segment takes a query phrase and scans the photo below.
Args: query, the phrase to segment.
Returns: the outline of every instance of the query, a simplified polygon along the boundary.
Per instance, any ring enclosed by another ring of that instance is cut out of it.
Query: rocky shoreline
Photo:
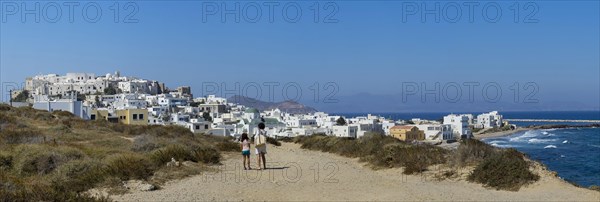
[[[571,125],[562,124],[558,125],[544,125],[538,126],[518,127],[517,129],[513,130],[502,131],[490,133],[482,134],[475,134],[474,137],[476,139],[481,139],[499,137],[503,137],[512,135],[519,132],[533,130],[554,129],[558,129],[579,128],[596,128],[600,127],[600,124],[575,125]]]

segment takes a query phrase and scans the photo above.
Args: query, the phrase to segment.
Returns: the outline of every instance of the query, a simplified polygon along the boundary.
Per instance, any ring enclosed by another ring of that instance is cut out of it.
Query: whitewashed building
[[[461,138],[472,138],[472,132],[470,128],[469,127],[469,116],[464,114],[459,115],[453,114],[451,114],[443,117],[443,124],[446,124],[451,125],[452,129],[454,135]]]
[[[66,111],[71,113],[78,117],[83,118],[81,119],[89,120],[91,115],[91,108],[87,106],[84,106],[82,101],[78,101],[74,98],[62,99],[53,99],[43,98],[43,96],[38,96],[34,99],[33,108],[40,110],[45,110],[50,112],[57,111]]]
[[[358,127],[356,126],[351,126],[347,125],[345,126],[333,126],[332,131],[332,135],[338,137],[346,137],[355,138],[357,137]]]
[[[485,113],[481,114],[477,116],[477,121],[475,125],[476,128],[488,128],[501,127],[503,123],[503,119],[502,115],[499,114],[498,111],[491,111],[493,112]]]
[[[445,124],[420,124],[418,125],[414,125],[417,127],[425,133],[425,139],[430,140],[449,140],[453,139],[453,135],[452,126],[448,124],[444,125]]]

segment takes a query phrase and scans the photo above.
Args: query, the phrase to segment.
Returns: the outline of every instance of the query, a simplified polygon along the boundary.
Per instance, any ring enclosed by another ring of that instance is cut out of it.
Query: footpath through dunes
[[[135,192],[123,195],[114,195],[110,197],[117,201],[276,201],[430,201],[434,200],[439,201],[457,200],[464,201],[600,201],[600,192],[585,189],[576,187],[557,178],[551,172],[544,170],[537,166],[536,171],[541,177],[539,181],[531,185],[524,187],[519,192],[500,191],[484,188],[481,184],[470,183],[463,180],[448,180],[438,181],[424,175],[403,175],[400,168],[373,170],[357,160],[326,153],[301,149],[299,145],[291,143],[283,143],[280,147],[269,145],[267,157],[270,169],[261,171],[255,170],[244,171],[241,162],[241,155],[235,154],[227,154],[222,166],[217,167],[222,171],[209,173],[167,183],[160,190],[149,192]],[[254,154],[251,160],[255,169],[256,161]]]

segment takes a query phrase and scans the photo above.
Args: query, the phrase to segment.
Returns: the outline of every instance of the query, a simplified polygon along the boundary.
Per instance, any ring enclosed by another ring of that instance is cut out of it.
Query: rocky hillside
[[[267,102],[243,96],[238,96],[229,97],[227,102],[240,104],[249,107],[255,108],[261,111],[269,110],[274,109],[278,109],[284,112],[300,114],[317,112],[317,110],[313,108],[299,103],[294,101],[272,102]]]

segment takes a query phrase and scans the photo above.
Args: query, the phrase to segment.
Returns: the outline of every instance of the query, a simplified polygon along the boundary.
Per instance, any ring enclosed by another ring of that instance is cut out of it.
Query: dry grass
[[[428,166],[444,163],[447,151],[440,148],[428,145],[413,145],[405,143],[394,138],[378,134],[372,133],[358,139],[342,138],[321,135],[305,136],[298,137],[295,142],[302,144],[302,148],[338,154],[343,156],[357,158],[370,164],[375,168],[396,167],[404,167],[404,174],[420,173],[427,170]]]
[[[358,139],[332,137],[323,135],[301,136],[295,138],[294,143],[301,144],[301,148],[332,153],[348,157],[357,158],[368,163],[375,168],[381,168],[404,167],[404,174],[416,174],[424,172],[433,165],[444,165],[452,169],[458,169],[469,166],[476,166],[475,171],[469,175],[468,179],[473,182],[481,183],[485,186],[498,189],[515,191],[524,185],[537,181],[540,178],[529,170],[530,165],[525,159],[523,154],[515,150],[506,150],[495,148],[478,140],[467,140],[461,143],[457,150],[450,151],[435,146],[423,144],[409,144],[388,136],[376,134],[368,134]],[[458,174],[453,170],[446,170],[435,176],[440,179],[453,178]]]
[[[92,198],[84,193],[91,188],[106,186],[113,190],[122,190],[122,181],[132,179],[144,180],[153,183],[163,183],[167,181],[201,173],[206,169],[206,164],[220,163],[222,151],[239,151],[239,145],[230,139],[194,134],[185,128],[177,126],[131,126],[100,121],[88,121],[82,120],[67,112],[58,111],[53,113],[33,109],[29,107],[14,108],[7,105],[0,105],[0,183],[0,201],[80,201],[107,200],[102,198]],[[185,166],[167,169],[166,164],[172,157],[182,161],[188,161]]]

